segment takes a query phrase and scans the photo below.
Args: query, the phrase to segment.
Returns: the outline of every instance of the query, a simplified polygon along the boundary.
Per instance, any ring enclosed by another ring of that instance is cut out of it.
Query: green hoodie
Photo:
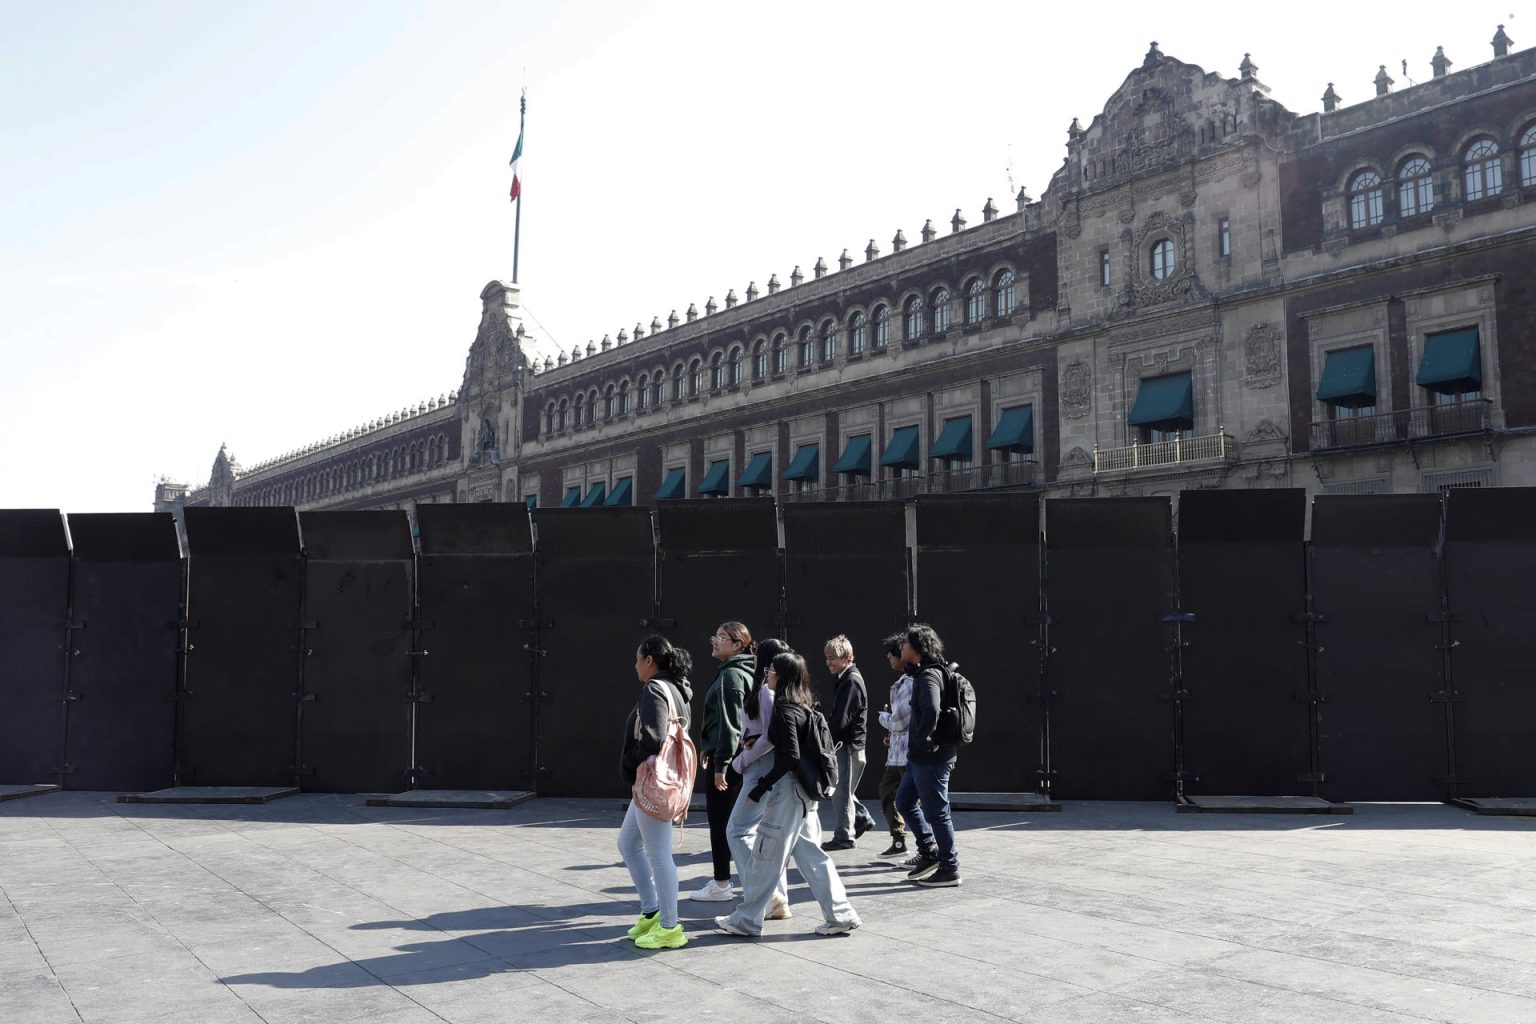
[[[703,708],[700,754],[709,758],[710,772],[722,772],[737,750],[741,738],[743,708],[746,694],[751,688],[755,660],[753,654],[741,653],[722,662],[716,676],[705,696]]]

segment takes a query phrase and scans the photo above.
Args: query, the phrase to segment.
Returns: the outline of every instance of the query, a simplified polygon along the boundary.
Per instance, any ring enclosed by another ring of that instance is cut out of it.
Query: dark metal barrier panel
[[[1169,691],[1167,646],[1171,631],[1160,619],[1171,610],[1173,594],[1170,505],[1166,497],[1061,499],[1046,504],[1047,587],[1053,655],[1047,682],[1056,695],[1049,708],[1051,764],[1056,771],[1052,794],[1064,799],[1165,799],[1173,793],[1168,777],[1174,766],[1173,711],[1161,695]]]
[[[184,510],[188,553],[188,652],[180,706],[178,784],[205,786],[276,786],[296,784],[297,705],[302,567],[297,516],[292,508],[193,508]]]
[[[414,555],[408,518],[404,510],[304,512],[299,515],[306,559],[304,617],[315,626],[307,634],[301,718],[300,755],[305,771],[303,788],[321,792],[396,792],[409,783],[411,724],[411,671]]]
[[[686,648],[694,660],[696,680],[692,720],[693,733],[697,741],[702,723],[702,701],[716,671],[708,638],[720,622],[734,620],[744,623],[757,641],[777,634],[780,628],[780,589],[776,511],[772,499],[700,500],[659,502],[656,509],[659,559],[660,620],[665,634],[677,645]]]
[[[67,630],[70,565],[69,546],[62,515],[58,510],[0,510],[0,600],[0,711],[0,783],[30,785],[56,782],[64,759],[64,698],[66,687],[65,647],[72,642]]]
[[[829,708],[834,685],[825,668],[823,649],[826,639],[841,633],[851,640],[875,710],[884,705],[890,679],[883,653],[883,639],[909,622],[910,599],[905,506],[896,502],[841,502],[821,504],[788,504],[783,509],[785,545],[785,594],[788,613],[787,640],[806,658],[820,700]],[[860,796],[876,797],[880,772],[867,769],[859,788]],[[870,735],[878,740],[880,730],[871,710]],[[884,760],[876,750],[868,758],[878,765]]]
[[[72,604],[77,625],[70,687],[75,699],[68,704],[67,787],[82,790],[154,790],[174,785],[175,704],[183,577],[180,547],[174,517],[168,513],[123,514],[73,514],[68,519],[74,550]]]
[[[1179,582],[1181,610],[1196,617],[1183,628],[1183,687],[1189,698],[1182,703],[1187,794],[1307,795],[1312,789],[1302,778],[1312,772],[1311,750],[1308,694],[1305,612],[1306,590],[1304,537],[1307,493],[1301,489],[1181,492],[1179,509]]]
[[[542,694],[538,734],[541,796],[607,796],[627,792],[618,768],[624,720],[637,701],[639,685],[634,672],[636,646],[650,632],[661,632],[674,640],[674,629],[658,630],[649,624],[654,616],[656,585],[655,550],[649,509],[619,507],[583,509],[539,509],[538,529],[540,618],[547,624],[540,674]],[[702,690],[713,676],[712,661],[695,665],[693,688]]]
[[[1032,791],[1038,788],[1043,730],[1039,664],[1030,642],[1037,637],[1040,607],[1039,497],[1025,492],[990,495],[923,496],[916,499],[917,570],[915,577],[917,618],[932,625],[943,639],[948,655],[977,688],[979,707],[985,710],[974,743],[963,751],[957,767],[957,788],[965,790]],[[872,710],[885,705],[891,675],[881,650],[871,650],[863,657]],[[884,762],[879,740],[885,734],[871,721],[871,763]]]
[[[1497,488],[1485,490],[1459,489],[1448,493],[1445,552],[1448,606],[1453,616],[1451,634],[1458,643],[1452,657],[1452,683],[1459,700],[1453,706],[1456,796],[1536,796],[1536,624],[1536,488]]]
[[[1441,525],[1440,495],[1403,495],[1319,496],[1314,500],[1312,526],[1312,586],[1318,622],[1317,688],[1320,698],[1320,759],[1328,779],[1322,795],[1338,800],[1425,800],[1446,796],[1446,704],[1430,700],[1442,688],[1439,615],[1442,589],[1438,554]]]
[[[418,505],[421,552],[418,563],[419,629],[419,698],[416,720],[416,786],[437,789],[533,789],[532,764],[533,721],[531,656],[525,645],[535,645],[532,528],[523,503]]]

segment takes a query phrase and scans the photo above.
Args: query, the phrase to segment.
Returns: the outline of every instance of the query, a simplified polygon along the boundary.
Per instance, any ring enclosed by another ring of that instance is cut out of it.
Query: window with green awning
[[[655,494],[656,500],[672,500],[684,498],[686,494],[686,470],[682,468],[676,468],[669,471],[661,486]]]
[[[880,465],[888,468],[909,469],[917,470],[920,466],[919,427],[915,425],[898,428],[893,432],[891,439],[880,459]]]
[[[632,478],[626,477],[616,482],[612,490],[607,496],[603,503],[605,507],[627,507],[633,505],[633,495]]]
[[[785,472],[784,479],[791,481],[809,481],[814,482],[819,479],[819,443],[807,443],[799,446],[794,457]]]
[[[769,489],[773,486],[772,457],[772,452],[762,452],[754,455],[740,478],[739,486],[743,488]]]
[[[1032,405],[1024,405],[1003,410],[1001,415],[987,443],[988,448],[994,450],[1032,452],[1034,448]]]
[[[1423,355],[1416,377],[1416,385],[1441,394],[1454,394],[1482,390],[1482,380],[1479,329],[1474,326],[1427,336]]]
[[[560,508],[572,508],[576,507],[580,504],[582,497],[582,490],[579,485],[568,488],[560,504]]]
[[[1129,425],[1160,430],[1188,430],[1194,427],[1192,384],[1191,374],[1182,373],[1142,380],[1128,419]]]
[[[1316,394],[1317,400],[1327,404],[1355,408],[1374,406],[1376,402],[1376,378],[1373,345],[1328,352],[1323,373]]]
[[[721,496],[728,495],[730,490],[729,460],[719,460],[711,463],[710,467],[704,479],[698,487],[697,492],[702,495],[714,495]]]
[[[967,416],[946,419],[942,431],[929,452],[930,457],[946,460],[970,460],[973,456],[972,433],[972,418]]]
[[[589,508],[601,506],[606,495],[606,487],[604,483],[595,483],[591,487],[586,496],[580,503],[580,508]]]
[[[841,455],[833,467],[833,472],[840,474],[861,475],[867,476],[871,474],[872,436],[867,434],[853,436],[848,439]]]

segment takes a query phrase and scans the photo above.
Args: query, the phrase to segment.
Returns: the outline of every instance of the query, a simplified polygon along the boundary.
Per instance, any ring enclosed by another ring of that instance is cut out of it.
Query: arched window
[[[837,330],[835,321],[829,318],[822,323],[821,330],[821,361],[826,362],[832,362],[837,356]]]
[[[556,430],[562,432],[567,428],[567,417],[569,404],[567,399],[562,398],[559,403],[556,419]]]
[[[597,390],[594,388],[589,391],[586,409],[585,425],[589,427],[593,426],[596,420],[599,397]]]
[[[574,413],[573,426],[578,429],[585,424],[585,400],[583,395],[578,394],[575,398],[574,403]]]
[[[933,331],[937,334],[948,330],[951,324],[950,294],[946,288],[941,287],[934,290],[930,295],[930,303],[932,310]]]
[[[904,340],[912,341],[920,338],[923,332],[923,304],[921,298],[917,296],[911,296],[906,302],[903,308]]]
[[[659,408],[667,399],[667,382],[665,372],[659,367],[654,375],[652,383],[653,396],[653,404]]]
[[[1157,280],[1167,280],[1173,273],[1176,265],[1176,261],[1173,243],[1168,239],[1160,239],[1151,246],[1150,253],[1150,272],[1152,277]]]
[[[1522,187],[1536,186],[1536,125],[1532,125],[1523,132],[1519,141],[1519,156]]]
[[[810,368],[813,362],[813,348],[810,327],[803,327],[799,333],[797,347],[797,367],[802,370]]]
[[[739,386],[742,378],[742,349],[738,347],[733,347],[730,352],[728,360],[728,384],[733,387]]]
[[[998,272],[993,279],[994,307],[996,316],[1007,316],[1012,315],[1017,306],[1015,295],[1015,276],[1013,271],[1005,269]]]
[[[1351,229],[1360,229],[1375,226],[1381,223],[1384,217],[1382,184],[1380,176],[1373,169],[1358,172],[1351,180],[1348,187],[1349,221]]]
[[[1400,167],[1398,173],[1398,217],[1408,217],[1428,212],[1433,208],[1433,183],[1431,166],[1428,160],[1421,156],[1414,156],[1405,161]]]
[[[710,386],[712,391],[720,391],[724,386],[724,361],[721,353],[717,352],[711,357],[710,372]]]
[[[787,368],[786,336],[781,332],[775,335],[772,342],[773,372],[777,374],[783,374]]]
[[[986,290],[980,279],[972,279],[966,288],[965,321],[967,325],[979,325],[985,317],[985,294]]]
[[[884,305],[878,305],[875,310],[873,316],[874,327],[873,331],[872,344],[875,349],[883,349],[889,344],[890,328],[890,309]]]
[[[684,367],[679,363],[674,369],[673,373],[672,388],[672,395],[674,402],[683,399],[686,395],[684,379]]]
[[[546,408],[545,423],[545,434],[550,434],[554,432],[555,424],[556,405],[552,400]]]
[[[618,391],[617,413],[622,416],[629,412],[630,390],[630,383],[626,380],[620,383]]]
[[[1493,140],[1484,138],[1475,142],[1466,151],[1463,162],[1464,199],[1475,200],[1499,194],[1502,190],[1502,169],[1498,146]]]
[[[848,323],[849,343],[849,355],[862,355],[866,347],[867,333],[867,318],[863,312],[855,312],[849,319]]]
[[[614,385],[610,384],[606,386],[603,397],[603,417],[605,421],[611,420],[615,414],[616,410],[615,399],[615,390]]]
[[[649,397],[650,378],[648,374],[642,374],[638,382],[635,393],[636,407],[637,411],[645,409],[648,403]]]
[[[753,351],[753,381],[761,381],[767,374],[768,363],[767,344],[765,340],[760,340],[755,343]]]
[[[701,384],[701,372],[702,364],[700,359],[694,358],[689,365],[688,382],[688,397],[692,398],[698,395]]]

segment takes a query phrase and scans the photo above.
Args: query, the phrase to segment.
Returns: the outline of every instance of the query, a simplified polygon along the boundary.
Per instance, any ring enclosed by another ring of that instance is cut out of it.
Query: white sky
[[[1038,199],[1062,157],[1071,118],[1088,123],[1156,39],[1166,54],[1233,77],[1249,51],[1273,97],[1295,112],[1314,112],[1329,80],[1348,104],[1369,99],[1378,66],[1423,82],[1437,44],[1462,69],[1487,60],[1499,22],[1523,49],[1536,31],[1502,3],[1405,1],[1386,9],[1311,2],[1045,5],[974,0],[734,4],[711,0],[544,2],[108,2],[0,0],[0,436],[6,440],[0,507],[60,507],[72,511],[145,511],[159,473],[200,486],[222,441],[247,466],[458,386],[486,281],[512,276],[513,206],[506,201],[520,87],[529,85],[521,276],[526,311],[564,350],[768,279],[877,242],[886,253],[898,226],[914,241],[926,217],[944,232],[957,205],[973,225],[989,195],[1006,212],[1020,184]]]

